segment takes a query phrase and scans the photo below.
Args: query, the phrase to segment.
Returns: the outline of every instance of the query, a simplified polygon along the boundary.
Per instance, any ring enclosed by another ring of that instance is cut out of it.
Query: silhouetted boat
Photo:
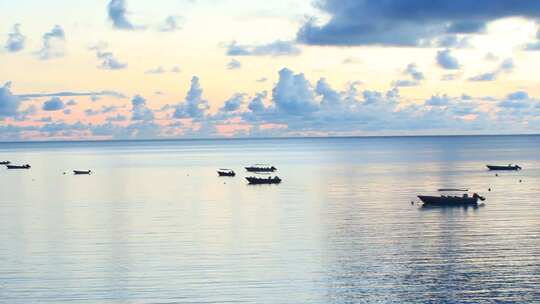
[[[231,169],[219,169],[217,172],[219,177],[234,177],[236,175],[234,171]]]
[[[510,164],[506,166],[488,165],[487,164],[487,168],[492,171],[515,171],[522,170],[522,168],[518,165],[512,165]]]
[[[273,166],[260,164],[257,164],[252,166],[246,167],[244,168],[249,172],[273,172],[277,171],[277,168]]]
[[[6,165],[7,169],[29,169],[32,167],[28,164],[24,165]]]
[[[9,161],[2,161],[1,160],[0,165],[8,165],[12,163]]]
[[[447,195],[435,196],[425,196],[421,195],[417,197],[424,203],[422,207],[441,207],[464,206],[477,206],[479,200],[484,202],[485,198],[475,193],[471,197],[466,193],[460,196]],[[440,189],[439,192],[446,192],[450,191],[455,192],[463,192],[468,190],[458,189]]]
[[[73,173],[76,175],[89,175],[93,172],[90,170],[73,170]]]
[[[246,177],[246,179],[249,183],[250,184],[280,184],[282,180],[278,177],[277,176],[275,177],[269,177],[265,178],[261,177]]]

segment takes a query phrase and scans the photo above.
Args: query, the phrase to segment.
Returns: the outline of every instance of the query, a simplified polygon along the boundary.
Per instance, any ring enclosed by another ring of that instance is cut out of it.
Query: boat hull
[[[233,177],[237,175],[233,172],[219,172],[218,170],[218,176],[223,177]]]
[[[72,172],[76,175],[90,175],[91,173],[91,171],[90,170],[86,171],[83,171],[75,170]]]
[[[250,185],[267,184],[279,184],[281,183],[281,179],[277,178],[262,178],[250,177],[246,177],[246,179]]]
[[[7,169],[14,170],[18,170],[29,169],[32,168],[28,165],[21,166],[13,165],[6,165]]]
[[[272,168],[265,168],[249,167],[245,167],[246,171],[256,173],[271,173],[276,171],[278,169]]]
[[[521,167],[517,166],[499,166],[487,165],[487,168],[492,171],[516,171],[521,170]]]
[[[450,197],[432,196],[417,196],[424,204],[424,206],[477,206],[479,198],[475,197],[454,197],[448,196]]]

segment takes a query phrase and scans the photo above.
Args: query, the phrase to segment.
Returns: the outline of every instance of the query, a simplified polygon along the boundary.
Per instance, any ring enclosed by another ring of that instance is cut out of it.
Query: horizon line
[[[188,141],[210,141],[214,140],[218,141],[251,140],[267,140],[284,139],[288,140],[295,139],[343,139],[366,138],[403,138],[426,137],[496,137],[525,136],[540,136],[540,133],[512,133],[510,134],[435,134],[431,135],[427,134],[413,135],[362,135],[340,136],[285,136],[281,137],[277,136],[259,137],[216,137],[184,138],[159,138],[137,139],[92,139],[70,140],[31,140],[9,141],[0,141],[0,144],[14,144],[37,143],[95,143],[118,142],[145,142]]]

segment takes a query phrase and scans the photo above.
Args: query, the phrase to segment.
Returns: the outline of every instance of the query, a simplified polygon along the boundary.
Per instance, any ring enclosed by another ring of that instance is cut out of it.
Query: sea
[[[0,167],[0,303],[273,303],[540,303],[540,136],[458,136],[252,139],[0,143],[0,161],[8,160],[15,164],[31,164],[31,170],[10,170]],[[487,198],[478,208],[422,208],[416,195],[437,194],[438,188],[466,188]],[[247,185],[245,167],[253,164],[270,164],[279,168],[275,174],[284,181],[278,185]],[[486,164],[506,165],[511,163],[523,166],[523,171],[494,173],[487,170]],[[215,171],[221,167],[236,170],[236,177],[220,178]],[[93,170],[91,175],[73,175],[72,170]]]

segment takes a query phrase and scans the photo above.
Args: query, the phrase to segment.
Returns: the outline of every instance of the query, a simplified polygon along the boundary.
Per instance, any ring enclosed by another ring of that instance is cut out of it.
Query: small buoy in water
[[[522,183],[522,180],[520,178],[519,182]]]
[[[414,205],[414,201],[411,201],[411,205]]]
[[[494,175],[497,177],[500,175],[496,174]]]
[[[491,192],[491,188],[489,188],[488,191]]]

